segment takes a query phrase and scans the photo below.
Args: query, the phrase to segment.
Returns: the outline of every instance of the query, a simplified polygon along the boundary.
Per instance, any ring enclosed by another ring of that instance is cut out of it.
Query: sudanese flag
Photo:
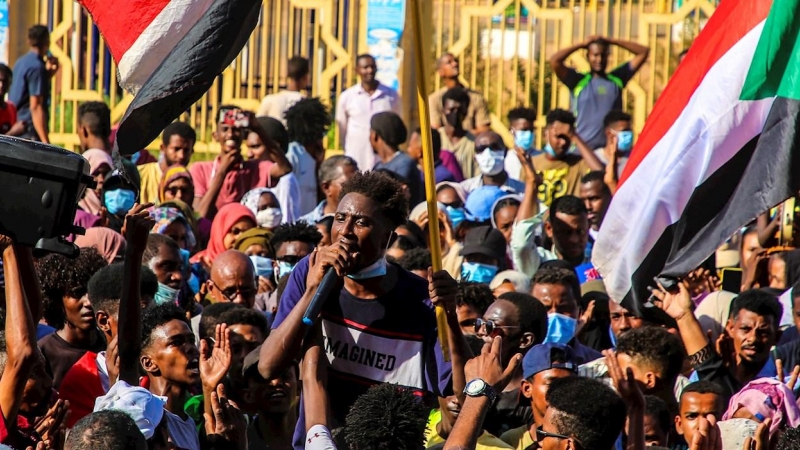
[[[82,6],[89,12],[104,38],[117,65],[120,86],[136,95],[120,123],[115,142],[116,147],[122,155],[130,155],[144,148],[157,137],[163,128],[188,109],[208,91],[214,80],[234,59],[243,47],[257,24],[262,0],[79,0]]]
[[[679,277],[696,268],[734,233],[761,213],[789,198],[800,190],[800,35],[800,0],[727,0],[722,2],[698,37],[660,97],[648,119],[626,167],[594,247],[593,263],[602,275],[610,297],[639,313],[655,276]]]

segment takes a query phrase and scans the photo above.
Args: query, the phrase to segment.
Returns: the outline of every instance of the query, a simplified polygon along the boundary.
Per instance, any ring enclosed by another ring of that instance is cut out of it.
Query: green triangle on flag
[[[800,100],[800,0],[774,0],[767,18],[754,55],[740,96],[740,100],[755,100],[777,96]]]

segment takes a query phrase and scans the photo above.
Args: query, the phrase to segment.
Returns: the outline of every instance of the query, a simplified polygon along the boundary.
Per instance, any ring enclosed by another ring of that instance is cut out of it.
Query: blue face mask
[[[465,262],[462,263],[461,270],[461,275],[462,281],[481,283],[489,284],[498,272],[498,266],[479,263]]]
[[[273,262],[272,259],[260,256],[255,255],[249,257],[254,266],[256,275],[257,276],[268,278],[272,277],[274,270]]]
[[[188,250],[184,249],[179,249],[180,255],[183,262],[184,269],[188,270],[190,266],[190,261],[189,263],[190,257],[190,253]]]
[[[116,189],[105,193],[104,198],[104,204],[109,213],[116,215],[121,215],[126,213],[134,206],[136,197],[134,192],[126,189]]]
[[[464,208],[455,208],[450,206],[446,206],[446,211],[452,223],[453,229],[457,228],[457,227],[465,218],[465,213]]]
[[[553,158],[557,158],[557,156],[554,150],[550,144],[548,143],[544,146],[543,150],[546,154]]]
[[[514,136],[515,146],[524,150],[530,150],[533,142],[533,132],[530,130],[514,130]]]
[[[359,280],[373,278],[383,276],[387,273],[387,263],[385,257],[381,257],[374,263],[364,268],[358,272],[354,274],[348,274],[347,277],[355,280]]]
[[[154,297],[154,300],[157,305],[161,305],[171,303],[176,303],[178,297],[179,291],[159,282],[158,284],[158,288]]]
[[[294,266],[295,265],[284,261],[278,261],[278,279],[282,278],[283,276],[288,274],[293,270]]]
[[[566,345],[573,339],[576,331],[577,320],[559,313],[548,314],[548,331],[544,343],[556,343]]]
[[[628,152],[632,149],[633,143],[633,132],[630,130],[625,130],[617,132],[617,149],[621,152]]]

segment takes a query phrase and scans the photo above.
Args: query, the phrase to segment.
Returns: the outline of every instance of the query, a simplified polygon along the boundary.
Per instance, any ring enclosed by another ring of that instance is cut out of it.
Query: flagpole
[[[423,168],[428,216],[429,244],[432,261],[432,268],[434,272],[442,270],[442,258],[440,244],[438,210],[436,195],[436,184],[433,154],[427,83],[429,74],[427,65],[430,48],[429,43],[431,32],[430,20],[422,20],[422,0],[409,0],[411,11],[411,19],[413,34],[413,51],[416,73],[416,88],[422,144]],[[444,357],[446,361],[450,361],[446,313],[443,307],[437,305],[436,313],[438,336]]]

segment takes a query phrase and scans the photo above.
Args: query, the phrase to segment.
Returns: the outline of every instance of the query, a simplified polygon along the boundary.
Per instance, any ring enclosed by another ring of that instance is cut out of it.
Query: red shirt
[[[37,443],[42,439],[36,432],[32,423],[19,412],[17,416],[15,429],[9,430],[7,427],[5,415],[0,411],[0,443],[4,444],[16,449],[25,449],[29,447],[35,448]]]
[[[6,102],[4,107],[0,107],[0,134],[7,134],[10,129],[17,121],[17,113],[16,108],[14,104],[10,102]]]
[[[271,187],[270,170],[273,164],[271,161],[257,161],[249,160],[243,162],[240,169],[229,171],[226,175],[215,204],[218,209],[229,203],[237,203],[241,200],[245,193],[257,187]],[[197,162],[191,165],[189,169],[194,185],[195,197],[203,197],[207,192],[211,181],[219,168],[218,158],[213,161],[203,162]]]

